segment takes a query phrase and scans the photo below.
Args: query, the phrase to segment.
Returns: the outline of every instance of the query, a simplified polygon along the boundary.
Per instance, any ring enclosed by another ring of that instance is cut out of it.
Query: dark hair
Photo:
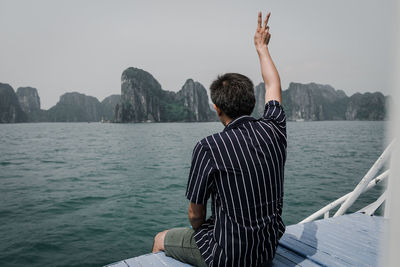
[[[245,115],[250,115],[254,109],[255,103],[254,87],[252,81],[247,77],[241,74],[235,73],[227,73],[219,77],[212,83],[210,87],[211,99],[214,104],[223,111],[226,115],[232,119]]]

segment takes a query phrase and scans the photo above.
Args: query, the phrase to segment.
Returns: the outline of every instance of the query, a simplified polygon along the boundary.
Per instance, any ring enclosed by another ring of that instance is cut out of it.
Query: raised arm
[[[262,76],[264,81],[266,93],[265,94],[265,102],[272,100],[277,100],[281,105],[281,84],[279,74],[274,64],[269,51],[268,46],[271,36],[269,30],[268,21],[271,13],[268,13],[264,21],[264,25],[262,25],[262,15],[259,11],[258,18],[258,24],[254,39],[255,46],[259,57],[261,69]]]

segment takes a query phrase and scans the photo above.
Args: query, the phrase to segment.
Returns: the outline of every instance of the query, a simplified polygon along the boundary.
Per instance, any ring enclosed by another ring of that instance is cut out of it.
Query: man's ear
[[[218,116],[221,116],[222,114],[222,112],[220,108],[218,108],[214,103],[213,106],[216,111]]]

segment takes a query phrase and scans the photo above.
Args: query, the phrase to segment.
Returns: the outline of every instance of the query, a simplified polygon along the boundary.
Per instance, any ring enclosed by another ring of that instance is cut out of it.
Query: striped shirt
[[[194,148],[186,195],[191,202],[198,204],[205,204],[211,196],[211,217],[196,230],[194,238],[208,266],[256,266],[273,258],[280,238],[285,230],[282,218],[284,167],[286,156],[286,119],[283,109],[278,101],[273,100],[266,104],[263,117],[258,119],[248,116],[241,116],[229,123],[221,133],[217,133],[207,137],[198,142]]]

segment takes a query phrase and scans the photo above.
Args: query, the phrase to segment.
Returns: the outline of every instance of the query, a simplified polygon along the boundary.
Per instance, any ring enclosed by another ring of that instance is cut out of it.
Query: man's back
[[[198,204],[205,204],[210,195],[212,199],[212,216],[196,232],[194,236],[201,253],[208,265],[221,266],[254,266],[272,259],[275,253],[278,241],[284,231],[284,225],[281,218],[283,190],[283,173],[286,154],[286,122],[283,110],[278,101],[269,101],[262,119],[257,120],[249,116],[242,116],[229,123],[222,132],[207,137],[200,141],[194,149],[192,163],[186,196],[192,202]]]
[[[254,85],[247,76],[237,73],[227,73],[214,80],[210,87],[211,99],[219,119],[226,126],[223,132],[209,136],[198,142],[194,148],[186,195],[189,200],[188,216],[192,228],[172,228],[159,233],[155,236],[153,252],[164,250],[166,255],[197,266],[255,266],[269,264],[273,259],[279,240],[285,229],[282,219],[283,187],[284,166],[286,155],[286,119],[281,105],[282,101],[280,77],[269,52],[268,45],[271,37],[268,24],[270,13],[267,14],[263,24],[261,11],[259,12],[254,42],[259,57],[261,72],[266,90],[265,95],[266,106],[263,118],[257,120],[247,115],[252,113],[255,104]],[[212,216],[206,221],[207,201],[211,196]]]

